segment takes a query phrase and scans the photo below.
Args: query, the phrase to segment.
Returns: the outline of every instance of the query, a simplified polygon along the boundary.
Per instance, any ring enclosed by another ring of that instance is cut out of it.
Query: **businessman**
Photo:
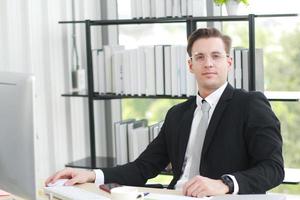
[[[58,172],[47,179],[46,184],[61,178],[69,178],[67,185],[88,182],[105,183],[116,182],[124,185],[143,186],[149,178],[155,177],[170,163],[172,164],[173,178],[168,187],[177,189],[181,188],[184,195],[198,197],[225,194],[237,194],[264,193],[282,182],[284,175],[282,152],[282,138],[280,132],[280,123],[271,109],[269,102],[261,92],[249,92],[239,89],[235,89],[226,81],[228,73],[232,66],[232,59],[229,54],[231,46],[231,39],[214,28],[202,28],[193,32],[188,40],[187,51],[190,57],[188,63],[190,72],[195,75],[199,90],[197,95],[180,104],[173,106],[168,112],[165,118],[164,124],[159,134],[141,155],[133,162],[120,166],[98,170],[90,171],[67,168]]]

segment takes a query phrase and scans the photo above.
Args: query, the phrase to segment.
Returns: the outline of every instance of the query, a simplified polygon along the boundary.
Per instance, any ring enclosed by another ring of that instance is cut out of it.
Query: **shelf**
[[[106,94],[100,95],[96,93],[94,93],[94,95],[93,99],[96,100],[103,100],[122,99],[186,99],[192,97],[192,96],[186,97],[188,96],[178,96],[164,95],[148,96],[144,95],[140,96],[136,95],[124,95]],[[275,91],[277,92],[269,91],[265,91],[264,93],[268,100],[271,101],[300,101],[300,92],[281,92]],[[87,93],[81,93],[73,92],[75,93],[63,94],[61,95],[64,97],[81,97],[86,98],[88,97]]]
[[[94,93],[94,95],[93,99],[96,100],[100,100],[121,99],[186,99],[191,97],[192,96],[186,97],[188,96],[178,96],[164,95],[148,96],[144,95],[140,96],[136,95],[125,95],[105,94],[99,95],[98,93]],[[292,92],[272,91],[265,91],[264,93],[268,100],[273,101],[300,101],[300,92]],[[74,93],[64,94],[61,95],[64,97],[82,97],[87,98],[88,96],[86,92],[80,92],[82,93],[75,92]]]
[[[96,157],[96,163],[95,167],[92,167],[91,158],[89,157],[83,159],[71,162],[65,165],[67,167],[81,168],[90,169],[97,169],[101,168],[112,167],[116,165],[116,161],[115,158],[111,157]]]
[[[95,167],[92,167],[91,160],[91,158],[89,157],[83,159],[71,162],[65,165],[65,167],[79,168],[84,169],[97,169],[104,168],[115,167],[116,165],[116,159],[112,157],[96,157],[96,163]],[[168,171],[164,170],[159,174],[166,175],[173,175],[172,171]]]
[[[265,91],[264,93],[267,98],[271,101],[300,101],[300,92],[294,92],[278,91]]]
[[[94,93],[93,99],[96,100],[101,100],[118,99],[132,98],[143,99],[186,99],[190,97],[184,96],[180,96],[162,95],[152,95],[148,96],[144,95],[138,96],[140,95],[124,95],[106,94],[102,94]],[[62,94],[63,97],[88,97],[88,94],[85,92],[77,93],[79,92],[73,92],[75,93],[66,94]]]
[[[198,22],[203,21],[207,22],[208,21],[246,21],[249,19],[249,15],[237,15],[233,16],[216,16],[194,17],[190,16],[184,17],[173,17],[157,18],[135,19],[128,19],[106,20],[89,20],[91,26],[96,25],[112,25],[133,24],[139,24],[160,23],[181,23],[189,21]],[[254,17],[294,17],[299,15],[297,14],[268,14],[264,15],[254,15]],[[85,23],[85,19],[80,21],[59,21],[59,23],[64,24]]]
[[[71,92],[73,93],[69,93],[61,94],[61,96],[66,97],[88,97],[88,96],[87,92]]]

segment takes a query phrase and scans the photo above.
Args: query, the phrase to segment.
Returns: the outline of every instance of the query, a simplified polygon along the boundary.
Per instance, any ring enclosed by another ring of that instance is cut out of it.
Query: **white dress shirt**
[[[181,177],[175,186],[175,188],[180,190],[187,181],[189,176],[191,164],[191,158],[193,146],[192,146],[195,136],[196,138],[198,125],[202,116],[201,105],[202,107],[202,102],[203,98],[198,94],[196,97],[196,101],[197,107],[194,112],[193,120],[188,143],[186,151],[184,160],[183,167],[182,166],[183,173]],[[212,115],[218,102],[226,87],[228,83],[227,82],[222,85],[222,86],[205,98],[206,102],[210,104],[211,108],[210,108],[209,112],[208,125],[209,123]],[[233,194],[237,194],[239,189],[238,184],[234,176],[232,175],[227,175],[233,180],[234,184],[234,190]]]
[[[180,179],[175,186],[176,189],[181,189],[184,183],[188,181],[188,177],[190,169],[191,163],[191,159],[192,148],[193,150],[192,143],[194,137],[195,139],[198,125],[202,116],[201,107],[203,98],[198,95],[197,95],[196,99],[197,107],[194,112],[193,120],[190,135],[186,152],[182,170],[183,170],[183,173]],[[226,82],[219,88],[211,94],[204,99],[209,103],[211,107],[209,112],[209,116],[208,123],[210,122],[211,117],[218,102],[228,83]],[[97,169],[93,171],[96,173],[95,184],[99,185],[104,184],[104,174],[102,170],[101,169]],[[229,175],[232,180],[233,180],[234,184],[234,190],[233,194],[237,194],[239,189],[238,184],[234,176],[230,175]]]

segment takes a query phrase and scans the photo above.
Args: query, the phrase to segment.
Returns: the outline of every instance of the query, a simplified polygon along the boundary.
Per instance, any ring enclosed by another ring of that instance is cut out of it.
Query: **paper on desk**
[[[0,196],[9,196],[11,194],[7,192],[0,189]]]
[[[196,200],[194,199],[201,200],[208,200],[212,198],[213,197],[205,197],[201,198],[189,197],[185,196],[164,194],[151,193],[144,198],[146,200]]]

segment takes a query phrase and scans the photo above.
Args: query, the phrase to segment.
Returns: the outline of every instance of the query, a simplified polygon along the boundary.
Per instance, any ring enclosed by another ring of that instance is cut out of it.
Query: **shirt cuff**
[[[95,173],[96,177],[95,178],[95,182],[94,183],[98,186],[104,184],[104,174],[102,170],[100,169],[97,169],[93,170]]]
[[[239,190],[239,186],[237,181],[235,177],[233,175],[227,174],[225,175],[227,175],[231,178],[234,184],[234,190],[232,194],[238,194]]]

